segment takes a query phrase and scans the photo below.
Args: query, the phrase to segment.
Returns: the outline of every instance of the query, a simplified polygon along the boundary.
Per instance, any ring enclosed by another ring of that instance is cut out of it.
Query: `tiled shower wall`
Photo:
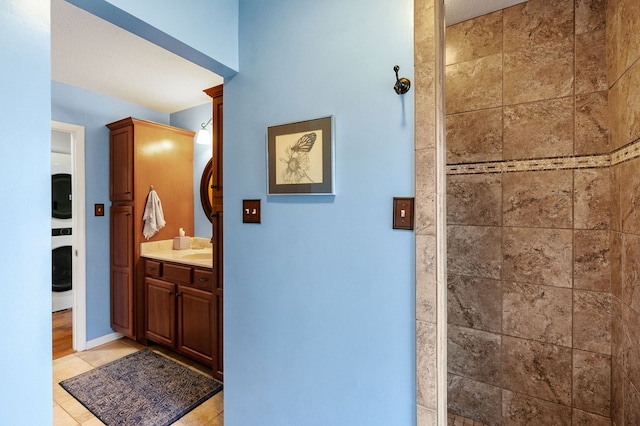
[[[443,353],[445,330],[444,308],[446,304],[444,294],[445,280],[445,223],[443,203],[445,191],[444,172],[445,167],[444,148],[444,100],[442,95],[443,75],[443,39],[444,25],[442,15],[443,0],[414,0],[414,76],[413,89],[415,93],[415,186],[416,292],[416,421],[418,426],[432,426],[446,424],[445,390],[446,370],[437,367],[446,365]]]
[[[610,253],[611,182],[607,71],[606,4],[604,0],[530,0],[525,3],[446,28],[447,179],[448,269],[448,398],[450,411],[492,425],[609,425],[611,413],[611,329],[612,307]]]
[[[611,232],[612,300],[612,398],[611,409],[613,422],[616,426],[640,424],[640,206],[640,158],[612,165],[613,187]],[[629,150],[640,147],[640,3],[636,0],[609,0],[607,11],[607,54],[611,131],[611,143],[613,151],[632,144]]]

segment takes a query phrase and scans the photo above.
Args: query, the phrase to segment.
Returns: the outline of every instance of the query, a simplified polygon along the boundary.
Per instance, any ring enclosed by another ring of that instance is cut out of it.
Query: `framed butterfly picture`
[[[267,156],[268,186],[267,191],[269,195],[329,195],[334,193],[334,157],[333,134],[333,116],[268,127],[267,132]]]

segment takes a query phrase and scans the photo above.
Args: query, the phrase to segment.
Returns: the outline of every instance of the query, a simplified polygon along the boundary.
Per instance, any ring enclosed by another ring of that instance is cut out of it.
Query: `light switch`
[[[261,201],[260,199],[254,199],[250,200],[243,200],[243,223],[261,223],[261,211],[260,207]]]
[[[394,197],[393,202],[393,229],[397,229],[414,230],[414,198],[408,198]]]

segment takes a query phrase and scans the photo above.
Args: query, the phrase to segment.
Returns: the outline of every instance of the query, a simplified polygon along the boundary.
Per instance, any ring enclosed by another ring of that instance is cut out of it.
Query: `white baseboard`
[[[117,332],[114,332],[87,342],[86,344],[86,348],[87,350],[119,339],[124,336],[122,334]]]

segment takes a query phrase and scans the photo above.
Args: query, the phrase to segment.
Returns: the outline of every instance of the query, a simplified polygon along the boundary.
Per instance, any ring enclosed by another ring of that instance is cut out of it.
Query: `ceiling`
[[[210,98],[203,93],[204,89],[222,84],[223,78],[172,53],[91,14],[63,0],[51,0],[51,76],[52,80],[106,95],[167,113],[171,113],[211,102]],[[446,23],[450,25],[522,2],[527,0],[446,0]]]

